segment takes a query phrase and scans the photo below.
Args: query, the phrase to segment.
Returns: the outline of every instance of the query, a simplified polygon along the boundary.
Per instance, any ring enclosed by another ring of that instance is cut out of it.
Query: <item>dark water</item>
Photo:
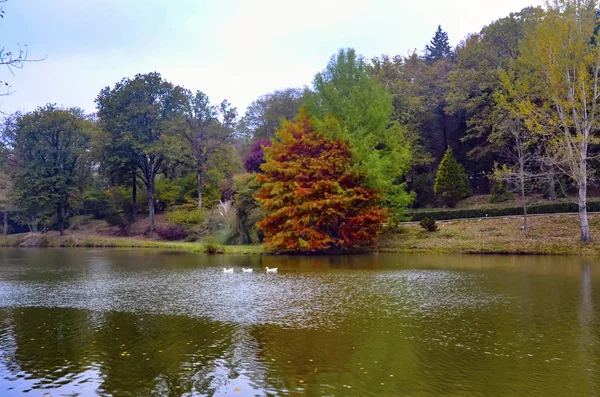
[[[217,257],[144,251],[66,249],[62,250],[0,250],[0,396],[70,396],[81,395],[148,396],[244,396],[297,395],[320,396],[494,396],[517,395],[546,396],[591,396],[600,394],[599,361],[600,260],[578,258],[438,256],[409,256],[389,255],[327,258]],[[279,267],[279,274],[265,274],[260,267]],[[236,274],[222,274],[221,266],[236,267]],[[241,273],[241,267],[255,267],[255,273]]]

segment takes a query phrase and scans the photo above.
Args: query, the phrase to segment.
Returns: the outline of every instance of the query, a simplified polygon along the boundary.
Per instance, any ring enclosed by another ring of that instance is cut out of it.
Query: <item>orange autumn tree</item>
[[[340,140],[331,140],[316,131],[306,111],[302,109],[294,121],[284,122],[272,146],[264,148],[266,161],[261,167],[264,173],[257,176],[262,187],[255,197],[266,215],[258,224],[265,234],[265,245],[267,249],[280,251],[315,252],[333,249],[345,249],[375,243],[383,223],[388,219],[388,212],[377,205],[379,194],[365,185],[363,177],[351,172],[352,159],[348,146]]]

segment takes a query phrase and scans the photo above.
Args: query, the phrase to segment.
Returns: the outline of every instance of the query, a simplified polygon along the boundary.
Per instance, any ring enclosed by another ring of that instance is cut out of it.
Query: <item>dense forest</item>
[[[440,26],[424,50],[403,55],[383,55],[367,60],[351,48],[339,50],[308,87],[282,89],[255,99],[242,116],[227,100],[215,106],[202,91],[192,91],[165,80],[156,72],[127,77],[103,89],[96,97],[97,113],[87,115],[80,109],[43,105],[33,111],[6,116],[1,126],[0,207],[4,214],[4,233],[51,228],[63,232],[75,215],[105,220],[126,237],[129,226],[141,217],[150,219],[147,234],[166,239],[215,239],[222,244],[244,244],[264,242],[272,250],[309,252],[373,244],[383,227],[406,219],[406,208],[451,207],[470,194],[489,194],[500,201],[510,190],[520,195],[526,210],[526,196],[534,191],[550,200],[569,193],[577,199],[582,241],[590,241],[586,209],[589,184],[593,181],[600,126],[598,113],[600,68],[599,25],[596,1],[556,0],[545,8],[527,8],[497,20],[452,47],[447,33]],[[165,214],[166,223],[156,222],[157,213]]]

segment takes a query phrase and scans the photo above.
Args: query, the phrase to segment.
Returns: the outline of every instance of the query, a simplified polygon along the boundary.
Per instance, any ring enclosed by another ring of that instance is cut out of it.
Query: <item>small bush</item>
[[[430,232],[434,232],[437,231],[437,225],[435,219],[432,218],[428,216],[426,216],[420,221],[419,225],[426,230]]]
[[[520,205],[515,207],[495,208],[452,209],[441,209],[414,211],[408,214],[412,216],[412,221],[419,221],[426,217],[430,217],[439,220],[444,220],[493,217],[512,216],[523,215],[523,209]],[[550,203],[531,204],[527,210],[529,214],[575,213],[579,211],[577,203],[569,202],[548,202]],[[600,200],[591,200],[587,202],[587,208],[588,212],[600,212]]]
[[[509,200],[514,199],[514,195],[506,189],[505,183],[494,183],[491,188],[489,202],[492,203],[498,203],[505,202]]]
[[[207,254],[216,254],[220,252],[219,246],[217,244],[213,243],[206,243],[204,248],[204,252]]]
[[[169,222],[178,225],[183,225],[188,226],[200,224],[205,221],[206,215],[206,211],[196,208],[191,210],[183,209],[179,209],[167,212],[167,218]]]
[[[185,239],[187,236],[187,231],[183,226],[179,225],[158,225],[156,228],[156,233],[161,239],[170,241],[181,240]]]

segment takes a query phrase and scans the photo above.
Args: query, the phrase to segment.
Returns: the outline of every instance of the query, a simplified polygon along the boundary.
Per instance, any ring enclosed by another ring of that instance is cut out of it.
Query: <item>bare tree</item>
[[[496,181],[502,183],[506,183],[511,190],[516,190],[519,194],[523,211],[523,226],[522,228],[525,232],[528,228],[527,210],[531,195],[539,186],[539,181],[544,179],[545,175],[540,170],[540,165],[542,162],[539,147],[525,126],[522,120],[518,119],[507,119],[503,124],[505,134],[500,156],[506,161],[502,166],[496,165],[492,178]]]
[[[22,69],[25,63],[42,61],[46,57],[39,59],[29,59],[28,54],[28,49],[26,45],[24,46],[17,45],[16,50],[9,50],[0,44],[0,66],[4,66],[7,68],[11,75],[14,75],[14,69]],[[0,91],[0,96],[5,96],[12,93],[9,83],[5,80],[0,80],[0,85],[2,88]],[[0,18],[4,18],[4,10],[0,7]],[[0,4],[4,3],[8,0],[0,0]]]

